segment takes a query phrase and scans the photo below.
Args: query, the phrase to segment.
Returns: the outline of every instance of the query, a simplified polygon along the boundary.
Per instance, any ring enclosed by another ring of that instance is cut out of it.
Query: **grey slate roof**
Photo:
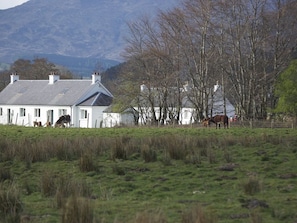
[[[109,96],[103,93],[99,92],[97,92],[82,102],[77,105],[84,106],[109,106],[112,102],[112,97]]]
[[[12,84],[9,84],[0,94],[0,104],[7,105],[52,105],[69,106],[76,105],[83,97],[85,93],[97,87],[99,89],[95,84],[91,85],[92,81],[90,80],[75,80],[58,80],[53,84],[49,84],[49,80],[20,80],[16,81]]]

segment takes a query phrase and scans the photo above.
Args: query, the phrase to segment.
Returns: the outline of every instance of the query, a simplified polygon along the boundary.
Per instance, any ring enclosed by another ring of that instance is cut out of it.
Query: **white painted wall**
[[[10,106],[3,105],[1,106],[2,110],[2,115],[0,115],[0,124],[11,124],[25,126],[33,126],[33,122],[36,121],[41,121],[43,126],[47,121],[51,121],[53,126],[57,120],[58,120],[61,115],[64,115],[60,112],[64,111],[64,114],[68,114],[71,115],[71,111],[72,111],[71,107],[67,106],[55,106],[51,107],[47,106],[38,106],[30,105],[18,106],[14,106],[10,105]],[[40,110],[40,117],[36,116],[35,112],[36,108]],[[24,109],[25,109],[25,116],[22,115],[20,111]],[[10,112],[10,115],[11,123],[9,123],[8,117]],[[48,111],[52,111],[52,112],[49,113],[53,115],[50,117]]]
[[[122,124],[129,126],[133,126],[134,124],[134,118],[133,114],[129,113],[111,113],[113,112],[108,113],[104,112],[106,113],[103,113],[103,127],[113,127],[118,126]]]
[[[77,127],[86,128],[98,128],[102,127],[103,119],[103,110],[104,110],[108,107],[106,106],[78,106],[77,108],[76,117],[77,121],[78,119]]]
[[[121,114],[119,113],[103,113],[103,127],[111,127],[118,126],[121,122]]]

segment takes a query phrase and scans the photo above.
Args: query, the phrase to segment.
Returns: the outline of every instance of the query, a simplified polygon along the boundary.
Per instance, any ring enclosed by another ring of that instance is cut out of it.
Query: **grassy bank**
[[[64,129],[30,128],[11,126],[0,126],[0,204],[0,221],[13,222],[80,222],[146,222],[180,222],[184,223],[201,222],[293,222],[297,221],[296,209],[297,205],[297,131],[292,129],[258,129],[236,128],[225,130],[194,128],[121,128],[99,129]]]

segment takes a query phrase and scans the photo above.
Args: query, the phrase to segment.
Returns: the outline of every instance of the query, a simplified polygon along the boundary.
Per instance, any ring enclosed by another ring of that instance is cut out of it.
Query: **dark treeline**
[[[70,79],[74,77],[72,73],[67,69],[61,66],[58,66],[44,58],[38,58],[38,57],[32,60],[23,59],[19,59],[14,62],[10,67],[10,69],[0,72],[0,91],[5,88],[10,81],[10,75],[13,73],[19,74],[21,79],[26,80],[39,80],[48,79],[48,75],[52,73],[56,73],[60,75],[62,79]]]
[[[209,95],[213,86],[216,82],[223,86],[224,97],[228,98],[236,107],[237,114],[243,119],[252,119],[267,118],[268,114],[276,107],[277,99],[274,95],[275,82],[280,73],[286,68],[296,52],[297,26],[297,0],[291,0],[206,0],[184,0],[179,7],[169,11],[159,13],[158,18],[153,20],[144,16],[136,21],[129,23],[130,34],[127,39],[128,45],[125,50],[125,57],[127,62],[122,70],[122,74],[114,84],[118,97],[115,102],[125,104],[139,93],[139,86],[144,83],[148,87],[148,91],[153,88],[158,90],[145,95],[151,109],[154,113],[154,107],[159,107],[163,114],[168,113],[169,108],[175,106],[176,118],[182,105],[182,98],[185,92],[197,111],[197,120],[202,118],[209,113]],[[172,87],[180,90],[174,92],[174,102],[170,96]],[[159,104],[154,100],[157,96]],[[189,87],[191,91],[184,90]],[[137,106],[141,107],[139,101]]]

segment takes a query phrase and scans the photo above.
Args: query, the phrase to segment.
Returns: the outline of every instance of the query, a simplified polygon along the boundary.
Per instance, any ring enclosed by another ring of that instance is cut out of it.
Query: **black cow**
[[[65,124],[70,125],[71,119],[70,115],[61,115],[63,116],[59,116],[61,117],[56,121],[55,126],[56,127],[65,127]]]

